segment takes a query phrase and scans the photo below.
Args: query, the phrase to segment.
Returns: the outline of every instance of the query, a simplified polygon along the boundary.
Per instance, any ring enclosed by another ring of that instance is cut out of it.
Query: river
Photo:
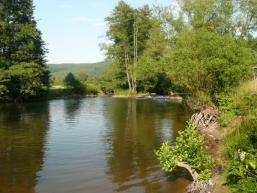
[[[190,114],[181,104],[160,100],[115,99],[102,97],[75,100],[55,100],[26,104],[6,105],[0,106],[0,193],[111,193],[115,192],[128,193],[183,193],[189,181],[188,174],[184,171],[177,171],[167,175],[162,171],[154,154],[154,150],[158,148],[164,140],[168,140],[172,143],[177,135],[179,130],[184,128]]]

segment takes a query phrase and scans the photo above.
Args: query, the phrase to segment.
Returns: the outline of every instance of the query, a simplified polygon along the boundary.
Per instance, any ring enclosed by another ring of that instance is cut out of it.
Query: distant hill
[[[90,76],[98,76],[102,74],[111,64],[110,62],[106,61],[102,62],[94,63],[85,63],[77,64],[73,63],[55,64],[48,64],[51,74],[56,77],[62,77],[66,76],[69,72],[73,73],[74,75],[78,75],[79,73],[84,72],[88,74]]]

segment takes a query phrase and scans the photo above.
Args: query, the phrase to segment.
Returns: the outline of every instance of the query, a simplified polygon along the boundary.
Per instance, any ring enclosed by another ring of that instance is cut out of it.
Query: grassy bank
[[[257,105],[257,80],[253,80],[242,84],[232,91],[221,96],[219,100],[220,120],[220,132],[222,135],[223,139],[218,148],[219,148],[218,154],[215,157],[217,161],[222,167],[223,171],[216,179],[215,192],[252,193],[256,193],[257,191],[256,187],[257,181]]]
[[[72,89],[67,88],[61,85],[57,86],[56,85],[50,88],[47,97],[48,99],[63,98],[79,98],[89,96],[101,96],[105,95],[103,92],[94,85],[88,84],[86,84],[83,88],[82,92],[74,92],[74,90]]]

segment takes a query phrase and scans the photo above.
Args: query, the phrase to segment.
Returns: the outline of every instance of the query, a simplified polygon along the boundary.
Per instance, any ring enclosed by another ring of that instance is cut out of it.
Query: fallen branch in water
[[[190,174],[194,181],[196,181],[198,177],[199,174],[196,172],[192,170],[191,166],[183,162],[177,162],[176,167],[183,168],[187,170]]]

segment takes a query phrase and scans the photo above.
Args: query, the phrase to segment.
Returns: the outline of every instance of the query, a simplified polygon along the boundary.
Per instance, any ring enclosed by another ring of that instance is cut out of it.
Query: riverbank
[[[193,179],[192,183],[188,186],[187,193],[242,193],[256,193],[257,175],[257,92],[257,80],[242,83],[237,87],[232,88],[228,91],[219,94],[214,102],[210,101],[211,105],[202,110],[204,106],[200,106],[198,111],[192,116],[186,128],[181,132],[175,142],[170,146],[168,142],[164,142],[160,148],[156,153],[161,166],[164,171],[171,172],[177,167],[186,169],[191,174]],[[189,95],[186,101],[191,99]]]
[[[208,147],[210,155],[216,160],[216,166],[213,170],[212,181],[214,185],[213,188],[213,193],[247,192],[256,193],[257,173],[257,145],[256,141],[257,137],[257,80],[246,82],[229,92],[220,96],[217,111],[217,119],[214,126],[205,125],[205,129],[198,129],[205,138],[206,144]],[[208,117],[207,123],[209,123],[213,114],[209,112],[208,115],[198,114],[200,118]]]
[[[219,146],[218,153],[215,157],[222,167],[223,171],[217,178],[217,192],[224,187],[225,182],[232,192],[256,192],[257,176],[257,119],[256,121],[257,113],[257,80],[247,82],[243,83],[220,101],[220,126],[219,130],[222,135],[222,140]]]

